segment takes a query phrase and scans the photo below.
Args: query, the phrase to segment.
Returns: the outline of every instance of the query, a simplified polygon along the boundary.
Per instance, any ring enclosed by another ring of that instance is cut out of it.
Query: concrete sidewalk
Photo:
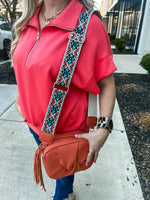
[[[141,60],[141,56],[137,55],[126,55],[114,54],[113,56],[115,64],[116,64],[117,68],[118,68],[117,73],[127,73],[142,74],[147,74],[147,72],[144,68],[139,65],[139,64]]]
[[[1,133],[0,142],[1,146],[0,151],[0,158],[1,162],[0,169],[0,191],[1,199],[6,200],[10,199],[13,200],[25,200],[50,199],[49,197],[54,193],[55,181],[48,178],[43,169],[44,180],[47,192],[42,191],[40,187],[37,187],[33,181],[33,163],[34,153],[37,147],[26,125],[15,109],[14,102],[16,94],[16,86],[4,85],[0,85],[0,106],[0,135]],[[113,118],[114,122],[114,130],[101,150],[99,156],[97,163],[92,166],[89,170],[82,172],[76,173],[75,184],[76,200],[93,200],[91,199],[100,200],[144,200],[141,189],[134,161],[128,141],[118,104],[116,100]],[[126,73],[126,66],[132,64],[128,61],[134,60],[131,56],[128,60],[124,56],[121,60],[122,64],[119,69],[122,73]],[[128,73],[137,70],[137,66],[133,62],[133,66]],[[115,62],[120,62],[120,57],[114,56]]]

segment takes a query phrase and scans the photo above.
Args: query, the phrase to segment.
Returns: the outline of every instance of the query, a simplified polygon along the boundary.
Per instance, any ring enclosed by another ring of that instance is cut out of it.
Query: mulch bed
[[[11,66],[11,62],[9,61],[4,62],[6,63],[0,64],[0,84],[16,84],[16,81],[14,72],[14,68],[12,67]]]
[[[115,77],[116,89],[117,98],[123,119],[125,127],[131,148],[135,162],[139,177],[143,193],[145,200],[150,200],[150,78],[148,75],[134,74],[119,74],[115,73],[114,76]]]
[[[112,49],[113,54],[127,54],[132,55],[130,54],[135,54],[132,49],[126,49],[125,51],[121,52],[116,49]]]

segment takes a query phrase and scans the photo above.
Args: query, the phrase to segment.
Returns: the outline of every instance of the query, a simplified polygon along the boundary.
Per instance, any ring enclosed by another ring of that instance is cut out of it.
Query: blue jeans
[[[73,193],[73,189],[74,175],[72,175],[59,179],[56,180],[56,187],[55,191],[54,198],[53,200],[63,200],[68,197],[68,194],[72,194]],[[33,136],[38,146],[41,144],[41,140],[40,142],[39,137],[29,126],[29,129]]]

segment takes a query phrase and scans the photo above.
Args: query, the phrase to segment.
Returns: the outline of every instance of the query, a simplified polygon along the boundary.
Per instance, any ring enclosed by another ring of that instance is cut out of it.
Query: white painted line
[[[7,60],[2,62],[0,62],[0,66],[2,64],[8,63],[6,62],[11,62],[11,59]]]

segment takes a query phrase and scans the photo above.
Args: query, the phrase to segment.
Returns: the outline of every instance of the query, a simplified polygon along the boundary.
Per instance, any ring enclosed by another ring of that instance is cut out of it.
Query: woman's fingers
[[[93,157],[94,155],[94,151],[89,151],[86,162],[85,166],[86,165],[87,167]]]
[[[94,162],[95,164],[98,157],[99,153],[99,151],[96,151],[94,155]]]
[[[94,155],[94,161],[95,163],[98,157],[99,150],[101,149],[105,142],[109,134],[109,131],[105,129],[99,129],[90,133],[80,134],[74,136],[77,138],[83,138],[87,140],[88,140],[89,144],[89,152],[87,156],[86,165],[87,166],[90,162]]]
[[[83,134],[77,134],[76,133],[75,138],[83,138],[88,140],[88,134],[90,133],[87,133]]]
[[[74,136],[77,138],[83,138],[87,140],[88,140],[89,144],[89,152],[87,156],[86,165],[87,167],[93,157],[94,155],[94,159],[95,163],[98,156],[98,151],[94,151],[94,148],[92,140],[93,140],[90,134],[91,133],[87,133],[83,134],[79,134]]]
[[[94,162],[95,164],[99,154],[99,150],[97,151],[93,152],[95,151],[90,151],[88,154],[86,162],[86,166],[88,166],[88,165],[93,157],[94,157]]]
[[[20,116],[24,118],[21,111],[20,105],[16,104],[15,105],[16,109]]]

